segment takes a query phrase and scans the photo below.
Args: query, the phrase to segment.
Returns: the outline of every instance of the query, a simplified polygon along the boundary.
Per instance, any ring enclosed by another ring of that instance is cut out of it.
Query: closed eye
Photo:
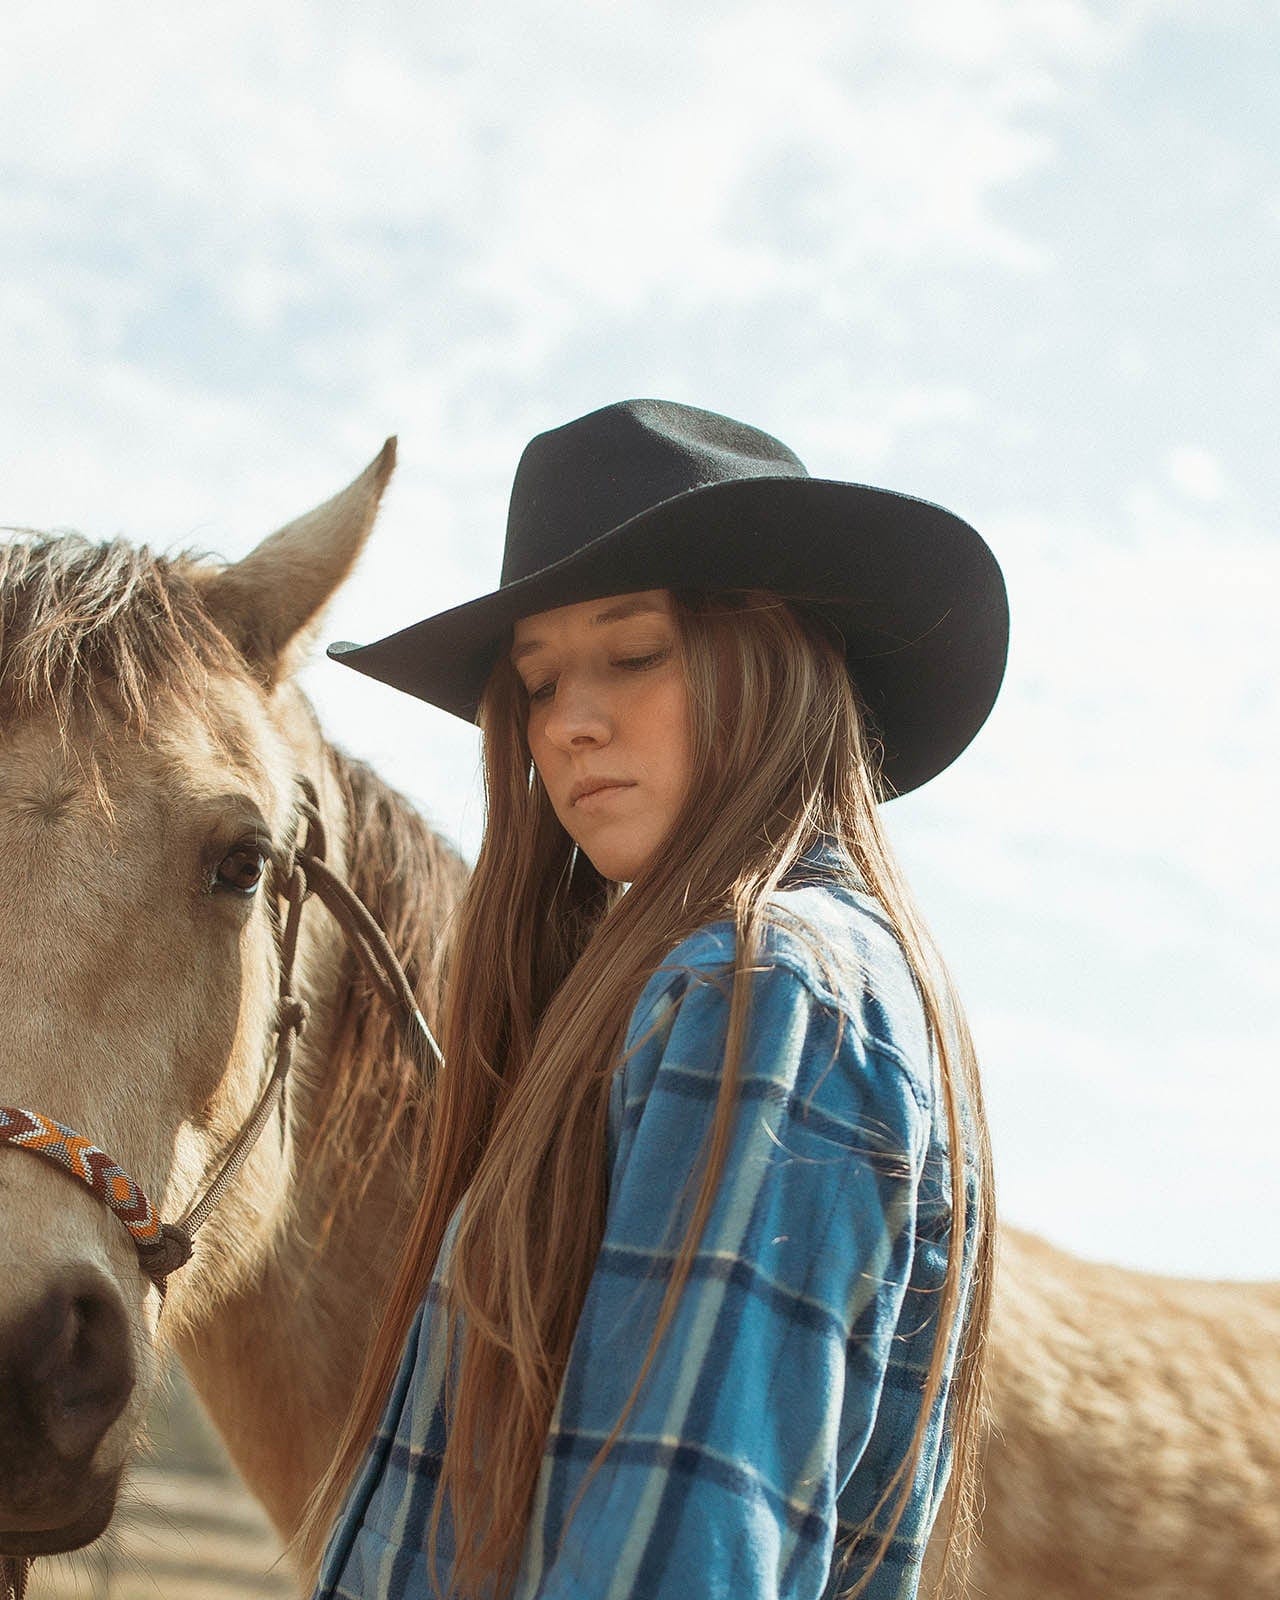
[[[631,672],[641,672],[657,666],[664,662],[671,654],[671,648],[667,646],[644,655],[612,659],[610,666]],[[529,703],[534,704],[550,700],[554,694],[556,679],[550,679],[545,682],[528,688],[527,692]]]

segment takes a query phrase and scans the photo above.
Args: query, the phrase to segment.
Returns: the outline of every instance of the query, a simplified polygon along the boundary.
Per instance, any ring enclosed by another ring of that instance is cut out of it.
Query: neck
[[[406,1159],[396,1150],[381,1161],[356,1209],[335,1219],[320,1250],[315,1248],[336,1174],[316,1166],[301,1196],[293,1220],[252,1285],[222,1304],[207,1323],[180,1339],[176,1350],[242,1476],[285,1539],[295,1531],[306,1499],[333,1455],[337,1433],[351,1401],[374,1322],[396,1264],[397,1245],[407,1229],[411,1205]]]

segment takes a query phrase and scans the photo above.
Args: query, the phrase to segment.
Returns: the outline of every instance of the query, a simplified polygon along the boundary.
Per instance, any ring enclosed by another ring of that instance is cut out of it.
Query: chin
[[[638,874],[641,867],[631,861],[623,861],[606,855],[598,857],[584,850],[592,864],[602,877],[612,882],[629,886]]]
[[[29,1529],[7,1528],[0,1522],[0,1558],[25,1558],[67,1553],[81,1548],[97,1539],[109,1526],[116,1507],[117,1486],[114,1482],[104,1486],[79,1515],[69,1522],[51,1528]]]
[[[603,840],[592,846],[575,840],[577,847],[588,859],[599,874],[611,882],[629,885],[638,879],[655,854],[654,850],[637,848],[631,843],[619,845],[616,841],[612,849]]]

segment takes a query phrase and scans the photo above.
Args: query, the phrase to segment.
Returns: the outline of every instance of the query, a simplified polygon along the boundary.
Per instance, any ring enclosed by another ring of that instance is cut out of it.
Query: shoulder
[[[886,913],[874,899],[832,874],[779,890],[768,903],[758,953],[750,971],[752,1031],[778,1040],[804,1038],[833,1026],[846,1051],[906,1076],[921,1107],[932,1105],[931,1053],[922,1001],[912,971]],[[672,947],[650,976],[634,1008],[625,1039],[629,1053],[648,1043],[661,1046],[684,1016],[684,1027],[711,1036],[726,1026],[737,961],[735,929],[728,920],[707,923]]]

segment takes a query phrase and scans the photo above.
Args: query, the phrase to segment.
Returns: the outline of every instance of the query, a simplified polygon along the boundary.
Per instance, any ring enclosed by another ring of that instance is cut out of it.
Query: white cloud
[[[1280,546],[1251,524],[1136,488],[1127,510],[1108,528],[1018,517],[987,525],[1010,586],[1013,626],[1007,688],[972,757],[983,764],[985,782],[964,792],[974,821],[996,815],[1019,836],[1030,825],[1045,836],[1087,842],[1105,858],[1116,837],[1183,865],[1191,876],[1214,892],[1235,880],[1241,837],[1252,839],[1250,874],[1280,874],[1280,850],[1267,818],[1280,813],[1280,769],[1268,759],[1280,721],[1280,685],[1263,664],[1280,580]]]
[[[1261,1220],[1275,1215],[1275,1175],[1270,1150],[1252,1132],[1257,1125],[1271,1127],[1280,1111],[1280,1088],[1257,1054],[1255,1038],[1220,1027],[1181,1032],[1171,1025],[1161,1038],[1159,1074],[1144,1071],[1127,1040],[1109,1039],[1083,1021],[1040,1026],[1022,1010],[983,1017],[979,1034],[997,1174],[998,1201],[1003,1217],[1081,1255],[1144,1270],[1216,1279],[1275,1277],[1280,1259]]]
[[[1096,60],[1102,36],[1080,6],[979,7],[980,56],[960,60],[929,6],[860,18],[832,5],[627,9],[514,3],[501,10],[232,3],[215,13],[174,6],[164,18],[82,4],[45,12],[13,7],[0,18],[0,137],[9,159],[0,205],[7,383],[0,393],[0,456],[9,518],[181,539],[192,527],[247,540],[270,505],[311,498],[397,426],[418,431],[416,496],[493,510],[521,440],[548,418],[518,395],[543,383],[562,352],[614,317],[657,328],[750,327],[771,299],[794,347],[773,382],[782,426],[793,412],[839,465],[854,456],[874,468],[913,427],[972,417],[975,400],[965,386],[842,372],[850,322],[896,316],[894,277],[957,262],[1020,270],[1038,259],[1036,247],[992,207],[1003,186],[1048,157],[1045,135],[1023,124],[1075,67]],[[703,387],[698,358],[642,363],[633,392],[654,388],[664,372],[687,393]],[[479,511],[451,524],[480,587],[494,548],[471,537]],[[420,561],[421,537],[402,541],[398,563]]]
[[[1212,452],[1186,444],[1174,450],[1168,459],[1168,475],[1173,486],[1191,499],[1204,502],[1214,502],[1223,498],[1227,486],[1221,462]]]

